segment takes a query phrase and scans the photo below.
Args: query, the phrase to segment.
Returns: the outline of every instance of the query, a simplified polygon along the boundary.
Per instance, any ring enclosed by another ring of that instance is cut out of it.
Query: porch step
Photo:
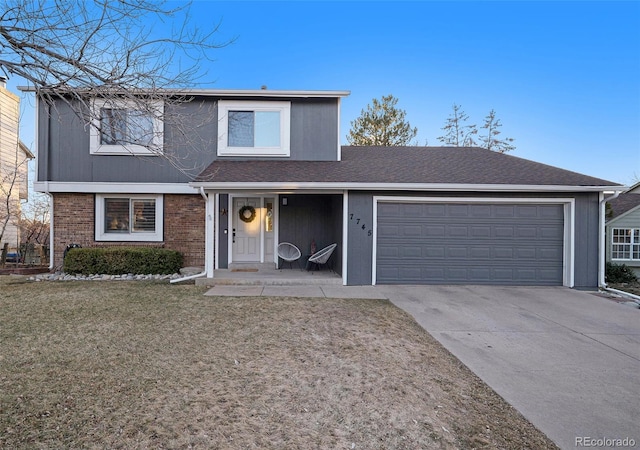
[[[245,263],[243,262],[241,263],[233,263],[229,264],[229,271],[234,272],[256,272],[262,270],[262,271],[269,270],[275,270],[276,268],[275,263],[255,263],[249,262]]]
[[[303,270],[291,269],[278,270],[274,268],[270,269],[259,269],[256,271],[233,271],[233,269],[224,269],[214,270],[214,278],[196,278],[196,285],[206,286],[223,285],[273,285],[286,286],[309,285],[342,285],[342,277],[334,272],[328,271],[322,271],[308,272]]]

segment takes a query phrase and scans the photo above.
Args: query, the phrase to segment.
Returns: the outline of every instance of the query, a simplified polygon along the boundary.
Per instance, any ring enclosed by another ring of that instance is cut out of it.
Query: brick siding
[[[58,193],[54,196],[54,268],[62,268],[64,249],[70,244],[78,244],[84,247],[103,247],[126,246],[156,247],[177,250],[183,254],[185,266],[197,266],[204,267],[205,255],[205,232],[204,228],[205,208],[205,203],[201,195],[164,195],[164,241],[160,242],[99,242],[95,241],[95,194]]]

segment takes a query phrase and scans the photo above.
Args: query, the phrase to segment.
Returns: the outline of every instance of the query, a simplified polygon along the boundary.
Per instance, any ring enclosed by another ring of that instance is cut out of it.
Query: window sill
[[[136,145],[127,146],[111,145],[101,145],[96,148],[92,148],[90,152],[91,155],[120,156],[161,156],[162,152],[155,152],[145,147]]]

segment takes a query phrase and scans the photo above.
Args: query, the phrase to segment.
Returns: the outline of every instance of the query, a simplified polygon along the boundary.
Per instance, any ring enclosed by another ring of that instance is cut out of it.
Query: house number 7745
[[[360,225],[361,218],[355,218],[357,226],[358,225]],[[360,228],[364,231],[366,230],[366,224],[362,224]],[[352,213],[349,214],[350,220],[354,220],[354,214]],[[372,230],[368,230],[367,234],[368,236],[372,236]]]

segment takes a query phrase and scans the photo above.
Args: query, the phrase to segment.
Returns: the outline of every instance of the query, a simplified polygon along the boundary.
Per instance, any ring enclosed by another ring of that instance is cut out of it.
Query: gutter
[[[620,292],[607,287],[605,279],[606,251],[606,226],[605,222],[606,206],[606,202],[616,198],[624,191],[620,190],[621,191],[614,191],[614,195],[608,197],[604,197],[604,193],[602,194],[603,198],[600,202],[600,222],[599,245],[599,252],[600,256],[599,261],[599,267],[598,288],[605,290],[610,290],[613,292],[621,293]]]
[[[518,192],[553,193],[576,192],[602,192],[626,188],[622,185],[596,186],[546,185],[482,184],[427,183],[399,183],[377,182],[335,182],[331,181],[285,182],[224,182],[196,181],[188,184],[195,188],[203,187],[207,189],[226,193],[237,191],[241,192],[252,191],[276,191],[289,192],[306,190],[310,191],[329,190],[339,193],[345,190],[398,191],[440,191],[451,192],[455,191],[488,192],[504,192],[511,193]]]
[[[205,264],[204,271],[200,273],[180,278],[170,280],[170,284],[173,284],[186,281],[205,276],[207,275],[207,258],[205,254]],[[205,209],[208,209],[208,196],[205,192],[203,187],[200,187],[199,192],[205,201]],[[205,228],[207,225],[207,220],[209,213],[207,210],[205,213]]]

